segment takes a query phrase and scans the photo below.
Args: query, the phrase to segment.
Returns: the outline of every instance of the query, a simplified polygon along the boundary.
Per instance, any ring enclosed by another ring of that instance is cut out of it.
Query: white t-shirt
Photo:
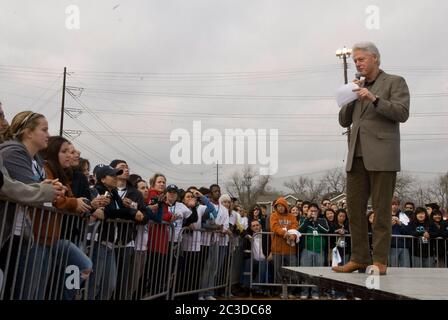
[[[229,230],[229,216],[228,209],[221,205],[219,206],[214,206],[217,210],[218,214],[214,222],[218,225],[223,225],[223,227],[222,231],[226,231]],[[228,246],[229,238],[230,237],[226,234],[224,235],[220,233],[215,233],[215,238],[218,243],[219,246]]]
[[[241,217],[241,225],[242,225],[244,230],[247,230],[248,228],[248,218],[246,217]]]
[[[262,261],[266,259],[265,255],[263,254],[262,239],[262,234],[256,234],[253,239],[252,246],[252,252],[254,260],[258,261]]]
[[[168,211],[173,214],[176,218],[173,223],[174,225],[174,242],[178,242],[179,234],[182,228],[183,223],[184,219],[186,219],[192,214],[191,210],[186,207],[183,203],[177,202],[172,206],[168,206]]]
[[[182,245],[182,250],[185,251],[190,251],[196,252],[200,251],[202,240],[202,233],[204,232],[198,231],[194,231],[192,232],[188,232],[183,234]],[[207,209],[208,208],[204,205],[200,205],[197,207],[198,221],[193,224],[195,229],[201,229],[202,223],[202,219]]]
[[[135,242],[135,250],[140,251],[145,251],[147,250],[148,236],[148,224],[144,224],[146,225],[137,225],[137,234]]]

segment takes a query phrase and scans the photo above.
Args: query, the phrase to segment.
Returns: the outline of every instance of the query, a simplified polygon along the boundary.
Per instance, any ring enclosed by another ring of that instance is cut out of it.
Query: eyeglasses
[[[413,210],[413,207],[405,207],[405,210]]]

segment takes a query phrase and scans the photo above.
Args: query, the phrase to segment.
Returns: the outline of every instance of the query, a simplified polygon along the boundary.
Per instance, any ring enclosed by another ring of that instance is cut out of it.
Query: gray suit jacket
[[[372,93],[380,97],[376,108],[369,100],[360,101],[356,100],[349,104],[342,107],[339,113],[339,122],[341,126],[348,127],[353,124],[351,131],[350,141],[346,167],[346,171],[351,171],[357,140],[359,138],[361,147],[364,165],[367,170],[372,171],[401,171],[400,158],[400,136],[399,123],[407,120],[409,116],[410,100],[409,91],[406,82],[402,77],[394,75],[390,75],[381,70],[374,84],[370,89]]]

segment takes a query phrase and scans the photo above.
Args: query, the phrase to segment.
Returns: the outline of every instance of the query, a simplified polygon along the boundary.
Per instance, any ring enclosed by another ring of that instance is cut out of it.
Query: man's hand
[[[110,204],[110,198],[104,196],[100,196],[95,198],[91,201],[91,204],[92,208],[97,209],[101,207],[105,207]]]
[[[356,92],[358,96],[358,99],[361,100],[367,99],[373,102],[376,100],[376,96],[372,93],[366,88],[356,88],[358,89],[354,89],[353,92]]]
[[[142,212],[141,211],[137,211],[136,215],[135,216],[135,220],[139,222],[141,222],[143,220],[144,216]]]
[[[392,225],[399,224],[400,224],[399,218],[397,216],[393,216],[392,219]]]
[[[124,206],[128,208],[132,208],[136,209],[137,204],[130,199],[128,198],[124,198],[123,201]]]
[[[102,195],[97,197],[93,200],[97,200],[99,205],[99,207],[105,207],[109,205],[111,200],[110,197],[109,197]]]
[[[103,208],[99,208],[97,209],[93,212],[93,213],[90,218],[92,218],[89,220],[93,221],[92,220],[94,221],[99,220],[104,220],[104,210]]]
[[[200,191],[196,190],[194,192],[194,196],[198,198],[199,197],[203,197],[203,195]]]
[[[362,87],[360,88],[364,87],[365,83],[365,79],[362,80],[358,79],[354,79],[353,82],[354,83],[360,87]]]

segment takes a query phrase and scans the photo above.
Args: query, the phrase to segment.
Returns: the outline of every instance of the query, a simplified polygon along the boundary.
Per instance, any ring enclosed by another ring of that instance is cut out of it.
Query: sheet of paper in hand
[[[357,99],[358,97],[356,92],[353,92],[354,89],[358,89],[359,87],[358,85],[352,82],[339,87],[336,93],[336,100],[338,104],[339,108]]]

